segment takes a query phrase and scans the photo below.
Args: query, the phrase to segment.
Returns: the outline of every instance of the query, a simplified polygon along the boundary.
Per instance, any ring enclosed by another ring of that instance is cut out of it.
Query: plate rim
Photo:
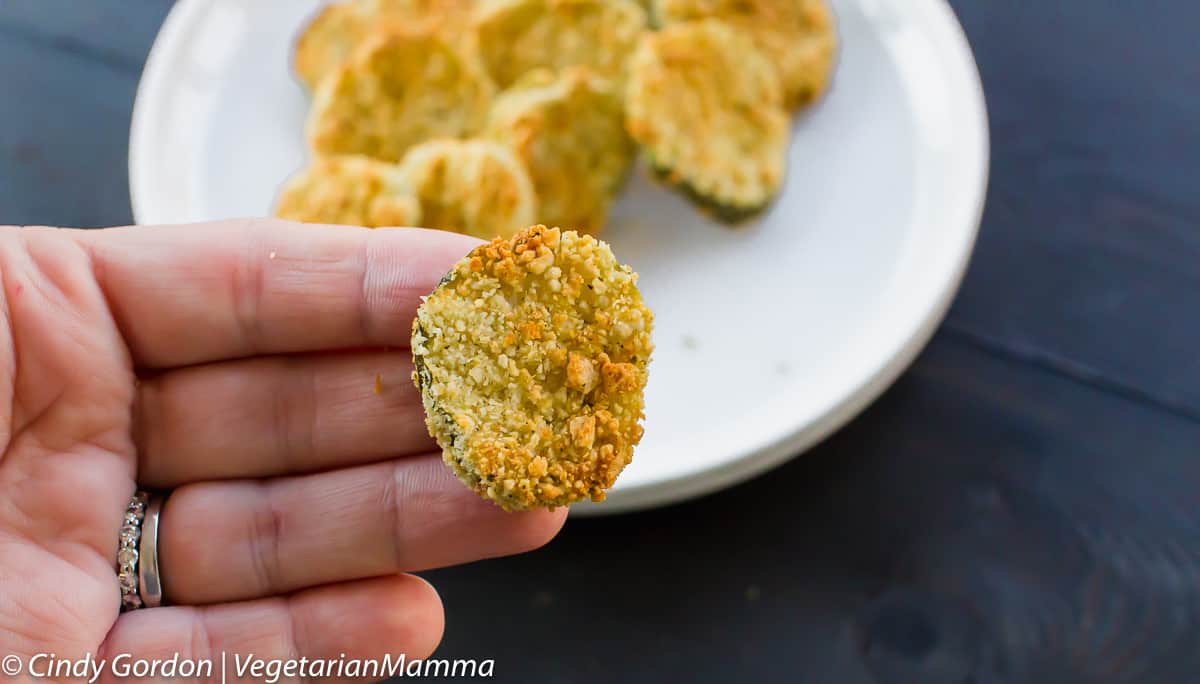
[[[948,0],[925,0],[904,5],[912,12],[927,12],[951,40],[952,55],[965,70],[970,108],[976,113],[969,122],[979,140],[979,147],[971,153],[978,164],[969,170],[973,175],[971,209],[962,230],[967,233],[956,259],[938,287],[938,296],[929,303],[925,315],[916,320],[909,335],[896,337],[905,339],[887,358],[883,364],[865,376],[855,389],[833,404],[820,418],[800,426],[790,435],[770,445],[718,466],[669,480],[634,486],[620,491],[618,496],[599,505],[587,503],[572,506],[572,516],[595,517],[635,512],[679,504],[722,491],[764,474],[802,455],[842,428],[877,400],[912,364],[933,338],[949,310],[959,290],[973,256],[984,214],[990,177],[990,124],[981,75],[966,33]]]
[[[965,169],[972,174],[970,212],[956,232],[966,238],[937,286],[937,296],[925,305],[923,317],[914,316],[905,331],[889,342],[882,363],[863,372],[858,383],[813,421],[797,424],[795,431],[767,446],[730,459],[721,464],[674,477],[616,490],[603,505],[584,503],[572,507],[571,515],[588,517],[619,514],[666,506],[701,497],[745,482],[803,454],[852,420],[892,385],[926,347],[944,319],[958,291],[973,254],[983,216],[990,173],[990,136],[985,94],[975,57],[964,31],[948,0],[922,0],[904,4],[908,13],[925,15],[949,40],[949,45],[941,45],[938,54],[957,62],[966,71],[966,92],[955,93],[970,98],[967,107],[975,115],[960,121],[971,128],[970,134],[979,140],[979,148],[965,153],[965,159],[978,161],[974,168]],[[211,3],[206,0],[178,0],[166,17],[149,52],[136,90],[130,126],[128,170],[131,206],[135,223],[142,224],[154,213],[146,188],[152,186],[149,136],[163,99],[154,95],[162,90],[170,60],[165,56],[177,46],[195,16]]]

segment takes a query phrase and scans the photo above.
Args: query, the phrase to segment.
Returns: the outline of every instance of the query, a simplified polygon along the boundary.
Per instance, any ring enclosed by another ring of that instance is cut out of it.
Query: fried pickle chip
[[[474,0],[351,0],[326,5],[312,18],[297,40],[293,55],[293,69],[309,89],[315,91],[324,77],[332,73],[349,58],[354,49],[374,30],[383,25],[429,25],[441,29],[451,30],[467,22]]]
[[[834,19],[826,0],[654,0],[656,19],[664,25],[711,17],[722,19],[749,33],[779,71],[788,104],[793,107],[810,103],[822,95],[828,87],[833,67],[837,39]]]
[[[276,217],[308,223],[339,224],[371,227],[390,226],[416,226],[421,224],[421,204],[407,188],[398,168],[394,165],[359,156],[317,157],[302,171],[291,178],[280,193],[275,210]]]
[[[320,154],[359,154],[389,161],[398,161],[411,146],[434,138],[463,136],[475,132],[483,126],[494,89],[473,49],[428,29],[391,29],[371,35],[335,73],[322,82],[315,96],[307,131],[311,147]]]
[[[470,488],[508,510],[563,506],[585,499],[603,500],[642,437],[643,397],[650,354],[653,316],[636,287],[637,275],[618,263],[607,245],[589,236],[535,226],[511,238],[480,246],[456,264],[418,310],[413,329],[414,380],[423,397],[429,431],[442,448],[445,461]]]
[[[647,12],[633,0],[492,0],[480,5],[475,16],[475,26],[482,56],[489,72],[498,86],[507,88],[528,71],[538,68],[560,69],[577,65],[592,66],[600,75],[620,81],[623,75],[627,58],[647,24]]]
[[[539,200],[537,222],[594,234],[604,226],[614,196],[624,182],[637,150],[624,128],[622,100],[611,82],[597,76],[589,67],[573,67],[559,74],[543,69],[527,73],[511,88],[495,98],[485,135],[509,146],[530,171]]]
[[[510,149],[496,142],[479,139],[466,140],[442,139],[424,143],[411,149],[400,166],[400,174],[405,185],[419,200],[422,216],[422,226],[467,234],[486,239],[497,237],[510,237],[533,222],[537,209],[537,197],[527,170]]]
[[[626,126],[631,135],[643,148],[661,179],[685,192],[691,199],[723,221],[734,222],[764,210],[783,182],[790,120],[784,108],[782,88],[777,73],[765,56],[755,49],[751,39],[724,22],[713,19],[674,25],[643,37],[631,61],[626,103]]]

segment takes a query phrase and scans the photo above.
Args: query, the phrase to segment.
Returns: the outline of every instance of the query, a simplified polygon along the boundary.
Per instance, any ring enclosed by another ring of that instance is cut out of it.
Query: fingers
[[[81,232],[75,237],[90,250],[96,277],[138,367],[162,368],[264,354],[364,347],[407,346],[412,319],[421,296],[429,294],[447,269],[479,241],[447,232],[406,229],[371,230],[345,227],[302,225],[269,219],[158,227],[137,227]]]
[[[431,568],[531,550],[548,542],[562,526],[566,510],[509,514],[483,500],[457,481],[437,456],[427,456],[313,475],[265,482],[202,483],[181,488],[169,497],[160,522],[160,567],[170,603],[201,604],[272,595],[314,585]]]
[[[132,612],[120,617],[101,649],[101,656],[109,661],[100,681],[109,684],[125,681],[114,658],[123,655],[126,668],[133,660],[165,661],[178,654],[177,660],[189,662],[212,661],[211,675],[196,680],[213,682],[266,681],[269,676],[242,668],[251,654],[257,661],[288,660],[329,661],[374,660],[403,654],[409,661],[430,656],[442,637],[444,619],[439,598],[433,588],[418,577],[397,576],[317,588],[286,597],[202,608],[172,607]],[[321,682],[352,681],[349,677],[328,675],[311,678]],[[378,674],[360,679],[378,680],[387,674]],[[279,681],[299,681],[303,678],[294,675]],[[224,675],[222,679],[222,653],[226,654]],[[142,678],[155,681],[168,678],[161,676]]]
[[[430,452],[436,448],[425,426],[420,396],[411,381],[412,361],[406,351],[277,356],[194,366],[164,373],[140,383],[134,422],[139,461],[139,481],[147,487],[169,488],[201,480],[252,478],[301,473],[372,462],[407,454]]]

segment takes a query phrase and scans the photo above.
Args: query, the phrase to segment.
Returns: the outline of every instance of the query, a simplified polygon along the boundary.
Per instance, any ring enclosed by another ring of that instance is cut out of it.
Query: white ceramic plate
[[[760,473],[800,453],[849,420],[893,381],[922,348],[945,313],[972,251],[985,194],[988,160],[986,110],[975,64],[960,28],[944,0],[834,0],[842,46],[834,88],[823,102],[796,118],[786,187],[774,207],[758,221],[733,231],[705,220],[683,200],[638,174],[623,196],[604,238],[642,275],[641,288],[657,316],[655,355],[647,395],[646,437],[605,504],[577,506],[579,514],[610,513],[658,506],[717,490]],[[131,132],[130,171],[134,213],[139,223],[172,223],[267,214],[280,182],[303,164],[306,96],[288,70],[292,39],[321,0],[179,0],[159,33],[139,87]]]

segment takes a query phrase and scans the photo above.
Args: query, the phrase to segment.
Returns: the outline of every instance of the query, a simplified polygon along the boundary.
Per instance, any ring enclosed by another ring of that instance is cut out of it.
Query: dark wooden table
[[[448,608],[445,657],[495,657],[497,680],[530,682],[793,681],[829,683],[1147,682],[1191,684],[1200,680],[1200,4],[1172,0],[1060,0],[1049,2],[954,0],[982,68],[993,129],[992,183],[978,250],[956,305],[934,341],[899,383],[852,425],[787,467],[732,490],[665,511],[570,523],[557,541],[536,554],[432,573]],[[142,63],[169,0],[0,0],[0,222],[94,226],[131,221],[125,171],[130,108]]]

